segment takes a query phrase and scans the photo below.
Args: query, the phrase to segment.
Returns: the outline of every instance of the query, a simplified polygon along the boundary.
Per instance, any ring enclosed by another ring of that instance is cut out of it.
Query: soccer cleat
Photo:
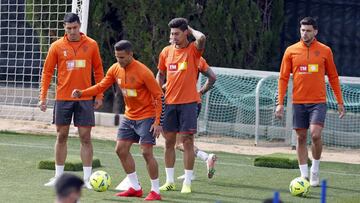
[[[184,175],[177,177],[177,179],[182,180],[186,179],[185,178],[185,173]],[[195,175],[193,174],[191,178],[192,181],[196,179]]]
[[[304,177],[302,176],[300,177],[308,181],[309,181],[309,178],[308,177]]]
[[[166,183],[158,189],[160,189],[160,191],[175,191],[176,189],[176,187],[174,183]]]
[[[135,190],[134,188],[130,187],[128,190],[121,192],[115,194],[115,196],[124,197],[142,197],[143,193],[142,188],[139,189],[141,190]]]
[[[207,174],[209,179],[210,179],[214,176],[215,170],[215,163],[217,160],[217,156],[214,154],[209,154],[207,161],[207,170],[208,174]]]
[[[130,188],[130,184],[128,179],[126,176],[119,184],[115,189],[115,190],[124,191],[129,189]]]
[[[191,193],[191,185],[189,185],[183,184],[182,188],[181,193],[188,194],[186,193]]]
[[[318,187],[320,185],[319,174],[318,172],[310,172],[310,185],[313,187]]]
[[[161,200],[161,195],[153,191],[151,191],[144,200],[147,201]]]
[[[84,180],[84,184],[83,187],[88,189],[92,190],[93,188],[91,185],[89,180]]]
[[[49,182],[45,183],[44,186],[52,187],[55,186],[56,180],[57,182],[57,177],[54,177],[50,179]]]

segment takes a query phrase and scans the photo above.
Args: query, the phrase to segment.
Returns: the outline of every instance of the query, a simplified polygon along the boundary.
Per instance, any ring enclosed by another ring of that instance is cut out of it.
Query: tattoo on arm
[[[166,76],[164,71],[159,70],[156,76],[156,79],[158,83],[160,86],[161,87],[164,85]]]
[[[206,78],[207,76],[207,80],[203,86],[201,87],[200,92],[203,95],[204,94],[212,88],[216,80],[216,76],[214,72],[209,68],[207,71],[203,72],[200,73],[205,76]]]
[[[195,40],[195,44],[198,50],[201,50],[205,48],[206,37],[205,36],[203,33],[190,27],[189,25],[188,28],[190,31],[190,32],[194,37],[196,41]]]

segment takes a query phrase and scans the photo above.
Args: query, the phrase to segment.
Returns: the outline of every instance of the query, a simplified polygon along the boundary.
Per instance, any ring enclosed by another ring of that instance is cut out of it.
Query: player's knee
[[[175,138],[174,140],[170,139],[166,139],[165,143],[165,147],[168,149],[176,147],[175,146],[176,142]]]
[[[125,159],[127,156],[129,152],[124,148],[119,146],[118,145],[115,149],[116,154],[117,154],[120,159]]]
[[[193,143],[194,145],[193,139],[192,139],[189,137],[184,137],[183,141],[183,145],[184,149],[193,148],[194,147]]]
[[[315,142],[315,143],[320,141],[321,139],[321,134],[319,133],[312,133],[312,141]]]
[[[60,132],[57,137],[57,144],[66,144],[67,142],[67,138],[68,136],[64,134],[60,134]]]
[[[90,145],[91,144],[91,140],[90,136],[81,136],[80,139],[81,144],[84,145]]]
[[[297,137],[298,143],[299,144],[306,144],[307,140],[307,137],[305,136],[299,136]]]
[[[153,154],[151,150],[143,150],[142,153],[143,158],[148,162],[149,161],[152,159],[153,159]]]

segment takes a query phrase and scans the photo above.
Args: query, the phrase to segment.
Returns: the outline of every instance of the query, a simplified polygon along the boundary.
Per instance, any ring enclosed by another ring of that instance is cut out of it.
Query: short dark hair
[[[73,13],[66,13],[64,17],[64,23],[69,23],[78,22],[80,25],[80,20],[77,14]]]
[[[175,18],[171,20],[168,24],[169,27],[172,28],[178,28],[183,31],[186,31],[184,30],[188,29],[188,20],[184,18]]]
[[[114,49],[117,51],[122,51],[131,52],[132,50],[132,45],[130,41],[126,40],[122,40],[118,42],[114,45]]]
[[[75,192],[79,192],[84,183],[84,181],[80,178],[74,175],[66,173],[63,173],[57,180],[55,186],[55,190],[58,197],[62,198],[66,197],[71,193],[75,191]]]
[[[315,30],[319,29],[318,28],[318,26],[316,20],[312,17],[307,17],[303,18],[300,22],[300,26],[303,25],[312,25]]]

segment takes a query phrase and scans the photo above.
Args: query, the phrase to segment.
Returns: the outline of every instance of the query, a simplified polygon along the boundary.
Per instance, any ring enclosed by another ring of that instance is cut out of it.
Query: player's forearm
[[[45,67],[42,74],[41,83],[40,98],[38,98],[42,101],[45,101],[47,96],[47,92],[50,85],[53,73],[53,71],[49,70],[48,71]]]
[[[162,99],[160,95],[160,98],[156,98],[155,103],[155,109],[156,113],[155,120],[155,124],[160,125],[161,116],[162,114]]]
[[[99,83],[99,84],[92,86],[84,90],[82,90],[81,98],[82,97],[91,96],[95,96],[103,93],[110,85],[106,85]],[[101,99],[99,98],[98,98],[96,99]]]
[[[163,72],[159,70],[156,76],[156,80],[160,87],[162,87],[164,85],[165,81],[165,77],[166,77],[164,73]]]
[[[200,90],[200,93],[203,95],[211,89],[212,89],[216,81],[216,76],[214,72],[209,68],[207,71],[203,72],[200,73],[205,76],[206,78],[207,76],[207,80],[204,85]]]
[[[204,85],[200,90],[200,92],[202,95],[206,94],[209,90],[213,88],[214,85],[216,80],[212,79],[213,78],[208,78]]]
[[[190,32],[194,37],[196,41],[196,45],[198,49],[203,49],[205,48],[206,36],[201,32],[192,28],[189,25],[188,28]]]
[[[342,104],[344,103],[343,100],[341,89],[338,77],[334,77],[330,78],[329,76],[329,82],[332,88],[338,103],[338,104]]]
[[[281,77],[279,78],[278,87],[278,105],[284,105],[284,98],[286,94],[287,87],[288,85],[289,77]]]

